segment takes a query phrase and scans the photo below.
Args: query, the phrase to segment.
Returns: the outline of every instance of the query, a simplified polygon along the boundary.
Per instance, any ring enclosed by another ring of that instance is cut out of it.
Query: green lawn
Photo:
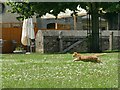
[[[82,62],[83,61],[77,62],[73,62],[72,54],[43,54],[36,53],[32,54],[28,54],[30,55],[22,54],[3,54],[2,57],[2,61],[0,61],[1,64],[2,62],[2,88],[117,88],[118,86],[118,53],[108,53],[105,55],[100,57],[103,63],[99,64],[100,63]],[[85,53],[86,55],[90,53]]]

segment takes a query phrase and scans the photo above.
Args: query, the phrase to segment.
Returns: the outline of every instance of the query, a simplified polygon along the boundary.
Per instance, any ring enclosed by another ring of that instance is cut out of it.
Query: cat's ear
[[[74,52],[74,54],[77,54],[77,52]]]

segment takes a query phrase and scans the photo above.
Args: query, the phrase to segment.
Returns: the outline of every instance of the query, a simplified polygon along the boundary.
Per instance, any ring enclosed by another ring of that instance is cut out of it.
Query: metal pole
[[[120,13],[118,11],[118,30],[120,30]]]
[[[118,11],[118,30],[120,30],[120,13]],[[118,42],[118,46],[119,46],[118,49],[119,51],[120,49],[120,44],[119,44],[120,42],[119,40]]]
[[[102,18],[100,13],[100,17],[99,26],[99,37],[100,35],[99,42],[100,49],[102,52]]]
[[[89,34],[88,27],[89,29],[88,24],[89,24],[88,19],[88,12],[87,15],[87,20],[86,18],[87,22],[87,36],[88,38]],[[86,26],[85,25],[85,27],[86,27]]]

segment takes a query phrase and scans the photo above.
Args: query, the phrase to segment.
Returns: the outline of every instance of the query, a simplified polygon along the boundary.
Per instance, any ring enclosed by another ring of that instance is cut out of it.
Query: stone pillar
[[[73,15],[74,21],[74,30],[78,29],[77,28],[77,26],[75,25],[77,25],[76,21],[77,23],[77,19],[76,15]]]
[[[108,32],[109,30],[109,25],[107,20],[107,27],[106,28]]]
[[[110,32],[109,41],[109,50],[113,50],[113,32]]]
[[[55,26],[56,31],[58,28],[58,23],[56,21]]]
[[[60,31],[59,34],[59,51],[62,52],[63,50],[63,44],[62,35],[62,31]]]

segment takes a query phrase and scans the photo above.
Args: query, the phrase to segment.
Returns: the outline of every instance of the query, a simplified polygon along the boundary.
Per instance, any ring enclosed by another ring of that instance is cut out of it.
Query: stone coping
[[[37,34],[38,33],[42,33],[43,36],[59,36],[61,32],[62,37],[63,36],[87,36],[87,30],[69,30],[71,31],[65,30],[38,30]],[[102,36],[109,36],[111,32],[113,32],[113,36],[119,36],[120,36],[120,35],[119,35],[120,31],[116,30],[109,30],[111,31],[107,30],[105,31],[101,31]]]

